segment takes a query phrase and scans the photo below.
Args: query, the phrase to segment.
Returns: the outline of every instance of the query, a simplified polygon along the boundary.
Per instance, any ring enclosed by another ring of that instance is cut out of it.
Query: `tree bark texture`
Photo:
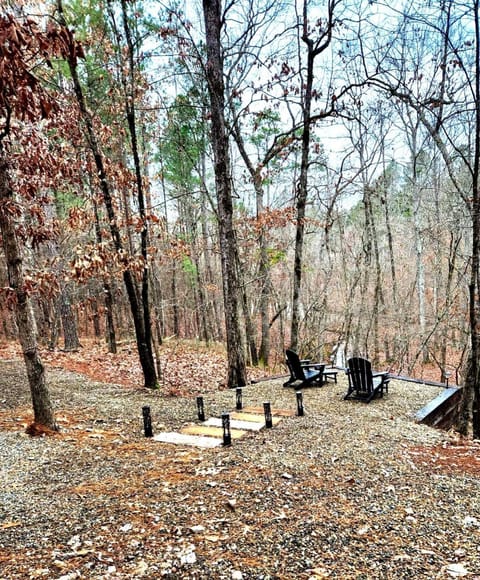
[[[16,208],[13,191],[10,183],[8,165],[4,145],[0,142],[0,229],[2,236],[2,241],[7,265],[9,288],[13,293],[16,321],[30,389],[34,414],[34,422],[52,430],[58,430],[46,381],[44,368],[37,345],[36,326],[30,299],[25,287],[22,250],[16,234],[15,214]]]
[[[236,239],[233,224],[233,212],[228,135],[225,124],[225,105],[223,71],[220,37],[221,27],[221,2],[217,0],[203,0],[203,6],[206,35],[207,59],[206,71],[211,111],[211,139],[214,156],[219,235],[224,297],[228,363],[228,387],[244,386],[247,382],[245,359],[242,344],[239,320],[237,265],[237,253]]]
[[[479,101],[480,93],[480,12],[480,0],[474,0],[475,38],[475,64],[476,68],[475,81],[475,93],[476,97],[475,110],[475,119],[476,131],[474,143],[474,159],[472,175],[472,200],[471,205],[472,227],[472,252],[471,275],[469,290],[470,300],[470,316],[471,354],[465,384],[465,391],[463,409],[463,416],[471,415],[472,434],[475,439],[480,439],[480,182],[480,105]]]
[[[117,345],[115,325],[113,314],[113,308],[114,304],[113,299],[113,295],[110,282],[105,275],[103,278],[103,291],[105,308],[106,328],[106,339],[109,346],[109,352],[113,354],[117,354]],[[99,245],[102,241],[102,234],[101,230],[97,204],[94,201],[95,229],[96,240]]]
[[[60,316],[61,316],[64,339],[64,350],[68,352],[77,351],[80,347],[80,343],[78,335],[77,324],[72,307],[69,289],[65,285],[62,289],[59,301]]]

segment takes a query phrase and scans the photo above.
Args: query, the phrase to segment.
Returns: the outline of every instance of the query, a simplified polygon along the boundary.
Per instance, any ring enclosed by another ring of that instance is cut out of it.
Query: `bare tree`
[[[203,7],[205,26],[207,58],[205,73],[207,79],[211,113],[211,139],[214,158],[220,250],[222,270],[228,362],[228,387],[244,386],[247,381],[245,361],[239,323],[239,292],[237,272],[238,253],[233,222],[233,209],[228,135],[225,119],[226,106],[225,102],[221,37],[221,32],[224,21],[220,0],[203,0]]]
[[[363,51],[365,74],[371,83],[381,88],[394,99],[398,99],[412,107],[441,155],[452,186],[465,204],[471,219],[471,249],[469,295],[470,327],[470,355],[464,390],[464,410],[460,427],[466,433],[468,423],[472,425],[473,437],[480,437],[480,309],[478,299],[480,292],[480,190],[479,186],[480,164],[480,19],[478,0],[462,2],[447,0],[438,9],[428,5],[413,3],[400,21],[397,30],[391,32],[397,41],[374,46],[372,51]],[[468,177],[468,184],[460,178],[458,169],[460,163]],[[414,52],[420,37],[429,42],[420,46],[421,51]],[[421,62],[426,47],[428,57]],[[470,127],[468,132],[463,131],[465,126]]]
[[[335,10],[342,0],[328,0],[326,18],[318,20],[316,26],[309,20],[308,1],[304,1],[303,5],[302,26],[302,34],[301,38],[307,49],[305,76],[301,75],[302,95],[302,112],[301,163],[296,192],[296,230],[294,268],[291,331],[291,348],[296,350],[298,346],[299,331],[301,315],[301,295],[303,260],[306,207],[308,195],[308,181],[312,118],[312,101],[314,97],[315,61],[329,46],[332,39],[333,28],[335,24]]]

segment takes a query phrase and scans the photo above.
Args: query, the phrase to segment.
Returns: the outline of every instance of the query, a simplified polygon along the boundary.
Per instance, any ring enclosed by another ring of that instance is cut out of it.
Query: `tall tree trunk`
[[[88,110],[77,70],[77,51],[74,39],[67,27],[63,13],[62,0],[57,0],[57,4],[61,22],[70,38],[70,52],[68,56],[68,63],[73,82],[74,90],[83,123],[85,127],[87,140],[93,155],[104,203],[106,208],[110,231],[115,250],[120,253],[123,251],[123,246],[114,206],[112,193],[108,178],[103,155],[100,148],[91,115]],[[123,278],[129,302],[135,330],[137,348],[144,377],[144,386],[148,388],[157,388],[157,376],[152,351],[151,340],[149,344],[150,331],[145,329],[145,320],[137,285],[132,271],[125,269],[123,273]]]
[[[235,234],[233,226],[233,207],[231,187],[231,176],[228,137],[225,124],[225,102],[222,58],[220,36],[222,23],[221,0],[203,0],[203,7],[206,35],[207,61],[206,72],[211,110],[211,137],[215,168],[215,181],[217,194],[219,238],[222,269],[228,363],[227,387],[244,386],[247,381],[245,360],[242,345],[238,309],[237,251]]]
[[[296,228],[294,262],[293,291],[290,347],[294,350],[298,350],[301,309],[301,294],[305,221],[305,214],[308,191],[308,179],[310,136],[310,121],[314,70],[313,70],[315,54],[313,47],[313,42],[307,35],[307,10],[305,1],[304,6],[304,32],[303,39],[308,48],[307,59],[307,75],[305,83],[305,90],[303,100],[303,120],[302,139],[301,162],[299,180],[296,193]]]
[[[256,359],[257,363],[268,365],[269,352],[270,348],[270,333],[269,306],[271,298],[271,289],[269,263],[268,259],[266,227],[262,224],[258,236],[258,244],[260,256],[258,267],[258,278],[260,286],[260,295],[259,308],[261,335],[261,343],[257,355],[255,347],[255,356],[252,355],[252,361]],[[252,180],[255,191],[256,205],[256,216],[259,221],[265,210],[264,205],[264,189],[262,179],[262,172],[274,156],[274,151],[277,151],[276,147],[271,147],[262,160],[255,165],[251,160],[249,154],[245,145],[239,121],[235,111],[232,106],[233,124],[233,134],[240,153],[244,161]],[[247,338],[249,333],[247,327]]]
[[[475,40],[475,83],[476,107],[475,111],[476,119],[476,131],[474,141],[474,161],[472,177],[472,202],[471,206],[472,220],[472,258],[470,288],[470,316],[471,350],[470,362],[465,383],[466,397],[465,396],[464,415],[471,407],[472,434],[475,439],[480,439],[480,182],[480,77],[480,27],[479,0],[474,0]]]
[[[420,189],[416,177],[416,171],[414,168],[412,178],[412,184],[414,224],[414,240],[415,244],[417,291],[418,299],[418,315],[420,340],[424,345],[422,349],[422,359],[424,364],[428,363],[428,348],[424,340],[426,333],[426,320],[425,279],[425,270],[423,260],[423,241],[421,233],[420,201],[421,197]]]
[[[395,360],[399,352],[397,335],[398,325],[396,314],[398,310],[398,296],[397,279],[395,261],[395,257],[393,247],[393,237],[391,225],[389,200],[386,189],[386,186],[382,192],[382,204],[384,208],[386,232],[388,242],[390,271],[391,291],[393,310],[395,314],[393,323],[394,327],[393,350],[393,359]],[[390,358],[387,343],[386,348],[386,355],[387,359]],[[385,174],[385,163],[384,165],[384,176]]]
[[[201,192],[200,213],[201,243],[203,250],[203,256],[205,267],[205,277],[206,287],[215,288],[216,282],[212,265],[211,254],[212,239],[209,233],[209,215],[207,212],[207,203],[211,201],[205,185],[206,174],[205,159],[205,155],[202,153],[200,161],[200,171],[201,181],[200,194]],[[221,307],[216,292],[207,302],[207,314],[208,334],[215,340],[222,341],[224,337],[224,331],[220,311]]]
[[[249,310],[249,305],[246,285],[244,281],[240,263],[238,263],[237,275],[240,287],[241,299],[245,329],[245,342],[247,347],[248,363],[253,366],[258,366],[258,356],[256,344],[256,335],[253,322]]]
[[[142,226],[140,234],[141,246],[141,253],[144,265],[142,273],[140,305],[142,309],[144,318],[143,327],[145,346],[150,364],[154,367],[149,369],[149,373],[155,373],[155,368],[152,364],[154,360],[152,344],[150,304],[149,299],[148,244],[148,222],[146,214],[144,185],[137,133],[135,87],[136,89],[134,43],[132,38],[127,11],[127,0],[121,0],[123,28],[128,49],[128,78],[125,78],[125,107],[130,137],[131,147],[134,162],[138,205]]]
[[[334,14],[338,0],[329,0],[327,4],[327,16],[316,41],[310,37],[311,29],[308,14],[308,1],[304,0],[303,5],[303,27],[302,40],[307,47],[307,58],[306,79],[301,81],[304,85],[302,100],[302,113],[303,117],[301,147],[301,162],[299,180],[296,193],[296,228],[294,266],[292,311],[290,346],[294,350],[298,350],[298,344],[301,312],[301,296],[303,261],[303,256],[306,207],[308,192],[309,155],[311,135],[311,126],[312,120],[311,115],[314,75],[314,66],[315,60],[331,43]]]
[[[58,430],[52,405],[45,377],[44,367],[38,349],[36,333],[36,326],[30,299],[25,288],[22,251],[16,233],[14,218],[15,214],[12,210],[15,204],[13,192],[9,177],[8,163],[3,142],[0,142],[0,228],[7,267],[9,287],[14,291],[16,321],[30,388],[34,415],[34,422],[52,430]]]
[[[261,325],[261,341],[259,349],[258,361],[260,365],[268,366],[270,353],[270,331],[269,308],[271,297],[271,281],[266,241],[266,237],[262,225],[262,230],[259,239],[260,252],[259,271],[259,276],[261,285],[260,296],[260,305],[259,305]]]

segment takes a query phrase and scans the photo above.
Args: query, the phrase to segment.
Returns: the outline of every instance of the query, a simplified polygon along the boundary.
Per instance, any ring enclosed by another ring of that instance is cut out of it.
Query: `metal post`
[[[222,421],[223,435],[223,446],[227,446],[231,445],[231,441],[230,420],[230,415],[227,413],[223,413],[221,417]]]
[[[271,407],[270,402],[264,402],[263,406],[264,408],[265,420],[265,424],[266,428],[272,428],[273,424],[272,418]]]
[[[236,410],[240,410],[243,408],[242,397],[242,388],[240,387],[239,386],[236,390]]]
[[[149,406],[143,406],[142,409],[143,419],[144,429],[144,433],[145,437],[153,437],[152,423],[151,419],[150,408]]]
[[[304,416],[303,398],[303,394],[302,391],[297,391],[296,393],[297,411],[297,415],[300,416]]]
[[[203,396],[198,396],[196,399],[198,415],[198,419],[203,422],[205,418]]]

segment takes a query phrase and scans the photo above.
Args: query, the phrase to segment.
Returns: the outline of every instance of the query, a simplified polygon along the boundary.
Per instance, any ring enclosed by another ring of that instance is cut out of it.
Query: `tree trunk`
[[[244,319],[245,331],[245,341],[247,348],[247,354],[249,358],[249,364],[253,366],[258,366],[258,356],[256,344],[256,339],[254,325],[249,310],[248,298],[240,264],[238,264],[237,276],[240,284],[241,300]]]
[[[102,335],[100,323],[100,316],[97,298],[93,295],[90,300],[90,305],[92,313],[92,319],[94,335],[95,339],[99,339]]]
[[[58,430],[48,389],[46,383],[44,367],[39,354],[36,333],[36,326],[30,299],[25,288],[22,251],[16,233],[14,218],[15,214],[12,210],[15,206],[14,197],[9,178],[8,164],[3,143],[0,143],[0,230],[2,235],[3,247],[7,264],[9,287],[14,293],[16,321],[30,388],[34,414],[34,422],[54,431]]]
[[[64,351],[71,352],[77,351],[80,347],[80,343],[78,335],[77,324],[72,307],[69,293],[67,288],[63,286],[59,301],[60,315],[62,322],[64,341]]]
[[[77,65],[77,57],[74,39],[70,32],[66,33],[70,36],[70,53],[68,57],[68,63],[73,82],[74,89],[81,116],[86,130],[86,137],[94,159],[103,199],[107,213],[112,241],[117,252],[122,253],[123,249],[121,234],[117,222],[117,217],[115,212],[111,187],[108,178],[103,155],[100,148],[90,112],[89,113],[78,74]],[[151,343],[150,329],[146,330],[144,312],[141,301],[145,296],[140,296],[132,270],[124,269],[123,278],[129,302],[135,329],[136,341],[139,358],[144,377],[144,386],[148,388],[156,388],[158,384]],[[67,27],[63,14],[62,0],[57,0],[60,21],[67,31]],[[144,293],[145,295],[145,286],[143,286]]]
[[[270,335],[269,312],[269,306],[271,298],[271,283],[266,242],[266,237],[264,234],[262,225],[262,232],[259,239],[260,251],[259,274],[261,284],[260,307],[259,305],[261,324],[261,341],[259,351],[259,364],[263,366],[268,366],[270,353]]]
[[[389,260],[390,270],[391,292],[393,310],[394,314],[398,312],[398,296],[397,281],[395,261],[395,257],[393,249],[393,237],[390,216],[389,199],[387,193],[387,189],[386,186],[382,193],[383,199],[382,199],[385,215],[385,223],[388,242]],[[395,332],[393,340],[393,352],[390,356],[388,345],[386,343],[385,353],[388,361],[392,355],[395,360],[399,352],[397,333],[398,331],[398,321],[393,322]]]
[[[117,354],[117,348],[115,326],[113,315],[113,297],[111,287],[112,286],[105,275],[103,278],[103,287],[105,308],[106,326],[106,338],[109,348],[109,352],[113,354]],[[95,229],[96,241],[100,245],[102,241],[102,234],[98,212],[98,207],[96,202],[94,201]]]
[[[48,350],[53,351],[57,348],[59,339],[60,331],[60,318],[59,309],[57,306],[57,300],[51,299],[51,308],[52,312],[50,333],[48,343]]]
[[[233,208],[231,186],[231,177],[228,138],[225,123],[225,105],[223,71],[220,37],[222,23],[221,4],[220,0],[203,0],[203,6],[206,35],[207,60],[206,73],[210,99],[212,124],[211,131],[212,148],[214,153],[215,179],[218,207],[219,239],[222,269],[228,363],[228,387],[244,386],[247,381],[245,361],[242,345],[238,309],[237,252],[236,240],[233,224]]]
[[[171,282],[172,308],[173,326],[173,335],[178,338],[180,337],[180,317],[178,304],[177,293],[177,268],[175,260],[172,265]]]
[[[128,50],[128,79],[125,77],[125,107],[130,136],[131,148],[134,161],[136,183],[137,199],[142,226],[140,234],[141,248],[141,253],[144,265],[142,274],[140,306],[143,314],[143,337],[144,343],[142,347],[148,360],[148,371],[151,375],[155,375],[154,358],[152,344],[151,321],[149,294],[148,251],[148,221],[146,216],[145,197],[141,163],[137,133],[136,111],[135,104],[135,92],[136,88],[134,42],[131,35],[128,17],[126,0],[121,0],[123,28]],[[153,381],[156,385],[156,375]]]
[[[311,110],[312,106],[315,59],[328,47],[331,41],[331,33],[333,26],[333,17],[336,4],[335,0],[329,1],[327,8],[328,14],[319,36],[315,41],[309,36],[311,32],[308,14],[308,1],[304,0],[303,5],[303,25],[302,41],[307,45],[307,57],[306,78],[303,82],[302,109],[302,116],[301,163],[299,180],[296,193],[296,230],[293,286],[291,332],[290,345],[293,350],[298,350],[298,345],[301,311],[301,296],[303,261],[303,254],[306,208],[308,193],[309,158],[311,135]]]
[[[307,74],[303,104],[303,121],[302,144],[300,174],[296,194],[296,230],[294,264],[291,331],[290,346],[294,351],[298,350],[299,331],[300,327],[301,293],[303,261],[304,232],[305,228],[305,214],[308,191],[308,172],[310,141],[310,120],[313,82],[314,74],[313,68],[315,55],[313,48],[313,42],[307,37],[305,32],[303,39],[308,48],[307,61]],[[305,31],[308,25],[304,21]],[[306,5],[304,18],[306,22]]]
[[[196,301],[198,304],[199,329],[198,330],[200,338],[207,344],[209,344],[210,340],[209,330],[207,318],[207,307],[205,293],[205,286],[203,282],[200,270],[200,262],[198,258],[196,246],[196,240],[193,246],[193,260],[195,265],[196,279]]]
[[[471,415],[472,434],[475,439],[480,439],[480,305],[480,188],[479,184],[480,178],[480,105],[479,101],[480,93],[480,40],[479,1],[475,0],[474,5],[475,39],[475,93],[476,97],[475,106],[475,120],[474,159],[472,175],[472,200],[471,204],[472,228],[472,242],[471,275],[469,289],[469,298],[471,353],[464,388],[465,392],[462,412],[464,419]],[[465,431],[465,422],[463,426]]]

